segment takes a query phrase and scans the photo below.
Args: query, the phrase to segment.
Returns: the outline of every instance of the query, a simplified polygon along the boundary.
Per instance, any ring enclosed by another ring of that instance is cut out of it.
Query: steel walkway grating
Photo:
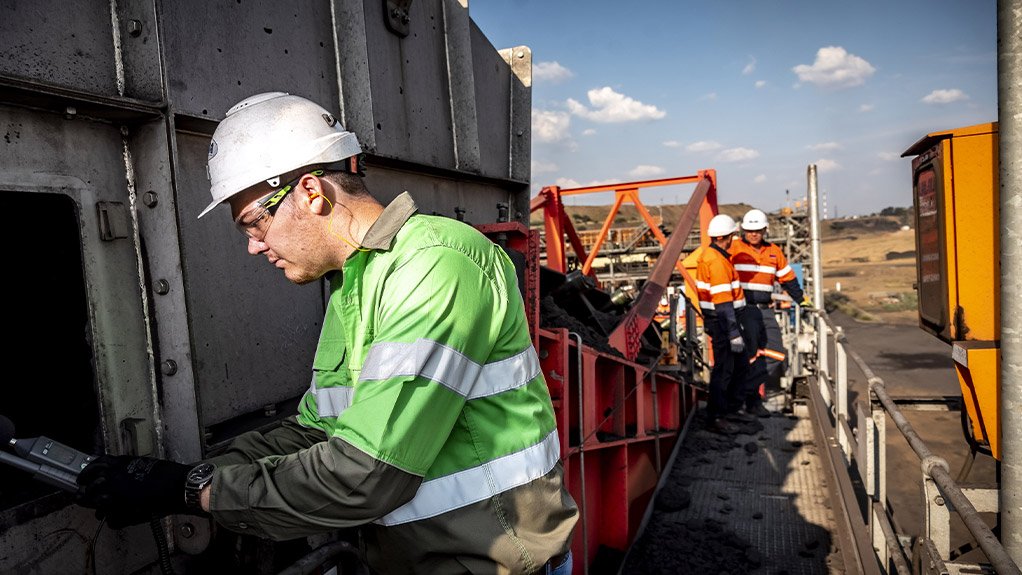
[[[723,436],[706,431],[701,416],[697,416],[658,498],[653,516],[642,539],[636,545],[624,573],[683,571],[720,573],[725,558],[740,557],[730,563],[731,573],[810,575],[841,572],[842,565],[837,555],[832,562],[828,557],[835,552],[831,535],[835,528],[822,462],[815,445],[812,425],[804,408],[796,407],[796,416],[779,416],[741,425],[745,434]],[[690,545],[676,541],[664,541],[665,536],[699,538]],[[722,531],[722,537],[701,538],[706,529]],[[678,557],[665,557],[665,549],[673,546]],[[707,557],[721,557],[721,564],[709,564]]]

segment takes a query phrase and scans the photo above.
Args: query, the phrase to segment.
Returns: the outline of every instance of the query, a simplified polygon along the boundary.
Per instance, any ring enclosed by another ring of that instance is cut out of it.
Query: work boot
[[[736,435],[739,433],[739,429],[733,424],[721,418],[710,421],[707,425],[707,430],[713,433],[728,435]]]
[[[747,414],[755,416],[761,418],[768,418],[772,416],[772,413],[763,406],[762,403],[757,403],[750,407],[746,407],[745,411]]]
[[[730,413],[724,416],[726,420],[730,422],[741,423],[749,423],[755,420],[754,415],[748,413],[744,413],[740,411],[735,411],[737,412]]]

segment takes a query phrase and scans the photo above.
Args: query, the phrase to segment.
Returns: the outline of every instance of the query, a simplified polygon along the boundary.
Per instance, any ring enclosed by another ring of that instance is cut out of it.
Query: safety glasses
[[[243,211],[235,220],[235,224],[239,231],[247,237],[261,242],[268,232],[275,213],[286,196],[293,191],[296,185],[305,174],[303,174],[282,187],[271,192],[262,198],[253,202],[250,208]],[[307,173],[318,177],[324,174],[324,170],[316,170]]]

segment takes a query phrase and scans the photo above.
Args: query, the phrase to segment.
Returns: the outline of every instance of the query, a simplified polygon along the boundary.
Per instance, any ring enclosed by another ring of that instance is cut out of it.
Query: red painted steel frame
[[[574,573],[582,573],[593,562],[600,547],[605,546],[624,553],[633,541],[687,415],[682,406],[695,406],[694,391],[677,380],[657,374],[655,389],[647,367],[577,344],[566,329],[541,329],[538,325],[539,303],[539,233],[517,222],[477,225],[491,240],[525,254],[525,305],[531,331],[554,408],[566,485],[579,507],[581,517],[573,535]]]
[[[696,286],[681,263],[680,256],[691,229],[705,202],[705,198],[712,186],[710,179],[703,179],[697,186],[668,241],[663,245],[663,249],[647,279],[643,284],[639,295],[622,320],[608,338],[610,345],[622,352],[627,359],[635,359],[640,351],[642,333],[649,327],[657,307],[669,283],[672,270],[676,267],[682,270],[682,274],[689,286],[689,293],[695,293]]]
[[[561,273],[567,273],[565,234],[579,261],[583,261],[582,273],[596,278],[592,271],[592,264],[608,234],[619,210],[625,201],[632,202],[662,247],[667,244],[667,240],[640,199],[638,193],[641,189],[671,185],[696,184],[709,179],[710,187],[700,205],[700,228],[703,232],[701,241],[705,246],[709,240],[704,233],[710,219],[717,213],[717,181],[715,169],[699,170],[696,175],[680,177],[565,189],[555,186],[544,187],[530,203],[530,213],[543,208],[547,250],[547,266]],[[562,200],[564,196],[596,193],[615,192],[615,202],[603,225],[591,253],[587,254],[564,208]],[[678,262],[676,267],[689,284],[695,287],[685,268]]]
[[[637,534],[641,521],[688,414],[686,410],[695,405],[694,390],[676,379],[657,373],[654,384],[647,367],[584,346],[580,349],[566,329],[541,329],[539,353],[543,372],[552,398],[558,427],[566,485],[580,508],[580,521],[575,530],[573,542],[574,572],[580,573],[595,560],[599,547],[604,546],[625,553]]]

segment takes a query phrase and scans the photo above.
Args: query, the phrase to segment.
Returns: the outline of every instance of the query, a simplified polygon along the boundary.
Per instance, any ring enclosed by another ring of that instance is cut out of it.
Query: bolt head
[[[143,194],[143,201],[144,205],[150,208],[155,207],[158,203],[158,195],[153,191],[148,191]]]
[[[178,371],[178,367],[175,361],[169,359],[164,361],[161,365],[161,369],[163,374],[169,376],[175,375]]]

